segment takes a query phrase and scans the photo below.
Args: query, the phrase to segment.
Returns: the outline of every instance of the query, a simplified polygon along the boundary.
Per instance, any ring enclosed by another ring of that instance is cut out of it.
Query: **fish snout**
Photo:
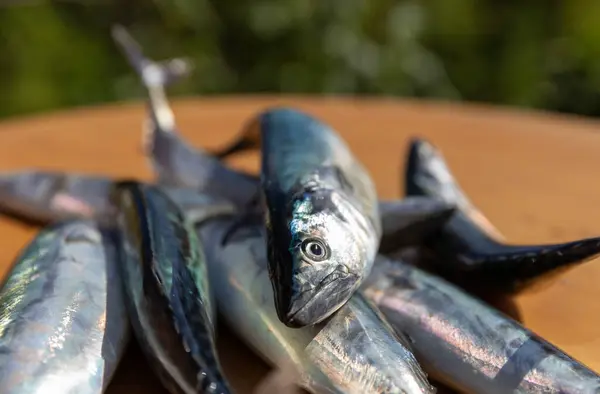
[[[360,284],[360,276],[350,272],[347,267],[343,265],[339,265],[336,269],[324,278],[315,286],[305,286],[304,288],[292,295],[291,301],[282,321],[287,326],[293,328],[298,328],[313,325],[321,322],[330,316],[346,303],[358,288]]]

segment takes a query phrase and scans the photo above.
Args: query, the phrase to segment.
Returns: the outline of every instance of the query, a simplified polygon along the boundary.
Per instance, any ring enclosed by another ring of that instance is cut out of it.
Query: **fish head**
[[[270,255],[280,273],[273,281],[276,298],[276,307],[280,320],[289,327],[301,327],[316,324],[324,320],[346,303],[358,288],[369,271],[376,253],[376,243],[371,239],[374,235],[368,221],[344,195],[335,190],[328,189],[306,192],[291,200],[291,204],[287,213],[286,228],[281,228],[282,241],[279,253]]]

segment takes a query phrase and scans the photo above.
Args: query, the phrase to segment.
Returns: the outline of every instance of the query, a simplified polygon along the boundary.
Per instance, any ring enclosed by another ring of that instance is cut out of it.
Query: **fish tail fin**
[[[165,88],[191,73],[192,67],[192,62],[184,58],[177,58],[160,62],[153,61],[145,56],[140,45],[122,25],[112,25],[111,34],[116,44],[120,48],[128,62],[138,75],[148,94],[148,109],[149,113],[143,124],[141,149],[143,154],[149,158],[151,165],[159,174],[159,179],[166,178],[162,173],[165,169],[160,160],[169,156],[168,146],[170,146],[169,142],[176,134],[176,126],[175,117],[166,97]]]
[[[591,260],[600,255],[600,237],[594,237],[563,243],[540,245],[528,245],[524,246],[512,245],[502,245],[501,249],[485,254],[466,254],[460,257],[466,265],[475,268],[482,273],[489,273],[488,277],[504,292],[513,293],[522,292],[544,283],[548,283],[560,274],[573,267]]]
[[[471,202],[453,176],[441,152],[425,139],[415,138],[410,143],[408,158],[405,171],[405,195],[410,196],[425,196],[439,199],[453,205],[462,213],[461,218],[469,223],[472,231],[466,234],[476,235],[477,243],[486,237],[488,243],[501,243],[504,239],[503,235],[490,222]]]
[[[118,24],[112,26],[111,33],[114,41],[118,44],[132,68],[136,71],[142,82],[147,89],[163,89],[168,86],[189,75],[192,70],[192,62],[186,58],[175,58],[160,62],[155,61],[148,58],[144,55],[140,45],[123,26]]]
[[[450,171],[441,152],[425,139],[417,138],[413,138],[410,143],[408,157],[405,168],[405,194],[408,196],[425,196],[438,198],[449,203],[454,204],[461,208],[464,206],[470,206],[470,202]]]
[[[473,206],[453,177],[441,153],[428,142],[422,139],[414,139],[411,143],[406,170],[406,195],[434,197],[456,205],[458,209],[443,226],[443,230],[434,237],[429,245],[437,259],[455,263],[440,268],[448,273],[469,278],[475,277],[482,280],[482,285],[495,287],[504,292],[521,292],[538,284],[543,283],[570,268],[594,258],[600,254],[600,238],[583,239],[571,242],[542,245],[508,245],[501,234],[477,208]]]

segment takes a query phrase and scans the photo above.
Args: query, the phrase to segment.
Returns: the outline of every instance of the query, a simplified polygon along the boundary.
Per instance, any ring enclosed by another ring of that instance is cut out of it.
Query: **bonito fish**
[[[179,207],[155,186],[144,185],[134,182],[123,181],[116,186],[114,199],[119,209],[117,222],[120,236],[119,250],[122,262],[122,271],[129,314],[136,336],[153,367],[170,393],[231,393],[230,388],[221,371],[214,342],[213,312],[203,251],[192,229],[188,227]]]
[[[260,226],[239,226],[224,246],[221,242],[235,218],[221,218],[203,222],[197,227],[199,235],[205,245],[212,287],[215,293],[219,309],[232,329],[250,346],[267,361],[277,368],[295,371],[288,375],[296,378],[298,383],[314,393],[374,394],[378,393],[430,393],[434,392],[413,356],[405,339],[395,335],[383,318],[360,294],[356,294],[324,324],[299,328],[290,328],[280,322],[273,304],[273,294],[269,287],[266,252],[264,248],[264,232]]]
[[[543,339],[519,325],[518,323],[470,296],[447,282],[399,260],[392,260],[380,255],[376,260],[371,274],[362,287],[365,297],[375,303],[395,329],[408,335],[416,357],[430,376],[462,392],[478,394],[533,393],[559,394],[588,394],[600,392],[600,376]]]
[[[380,214],[374,185],[365,168],[356,160],[343,140],[330,128],[307,114],[288,108],[274,108],[261,113],[242,133],[241,141],[256,137],[262,145],[261,186],[260,200],[264,203],[263,213],[267,231],[267,244],[270,276],[275,296],[276,310],[281,321],[291,327],[300,327],[320,322],[337,310],[351,297],[369,271],[378,248],[382,232]]]
[[[0,392],[9,394],[101,394],[107,386],[120,360],[129,336],[129,325],[123,301],[113,245],[110,236],[102,233],[92,221],[70,221],[44,228],[19,257],[4,282],[0,291]]]
[[[469,200],[455,180],[447,166],[441,153],[425,140],[415,138],[410,146],[406,171],[406,184],[405,188],[407,196],[424,196],[439,199],[456,206],[457,210],[437,234],[431,236],[425,247],[433,253],[432,261],[439,273],[455,282],[468,287],[479,287],[488,292],[495,290],[501,292],[516,292],[555,276],[560,273],[600,254],[600,237],[588,238],[565,243],[541,245],[508,245],[499,232]]]

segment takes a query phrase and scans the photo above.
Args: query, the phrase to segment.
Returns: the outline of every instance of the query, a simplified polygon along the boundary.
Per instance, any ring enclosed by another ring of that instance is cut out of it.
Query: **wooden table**
[[[540,242],[563,241],[600,234],[600,182],[596,184],[600,167],[600,122],[580,118],[538,113],[516,112],[482,107],[390,100],[249,97],[242,98],[189,99],[175,102],[174,108],[181,132],[194,144],[205,147],[216,147],[227,142],[236,134],[247,119],[266,106],[276,104],[294,105],[313,114],[334,126],[344,137],[375,178],[380,196],[385,199],[399,196],[402,191],[401,178],[408,138],[417,134],[426,137],[442,150],[458,180],[472,199],[498,228],[513,242]],[[151,174],[140,150],[141,125],[145,114],[143,105],[136,103],[85,109],[0,122],[0,170],[7,170],[27,167],[68,170],[109,175],[116,177],[133,176],[150,180]],[[596,260],[574,269],[549,286],[520,296],[515,300],[526,325],[593,369],[600,371],[600,261]],[[220,343],[226,368],[238,392],[246,394],[267,369],[230,334],[220,331]],[[109,389],[109,393],[164,393],[133,345]],[[18,251],[32,238],[37,229],[3,217],[0,221],[0,273],[4,274]],[[237,167],[256,170],[258,161],[255,155],[250,154],[231,162]]]

